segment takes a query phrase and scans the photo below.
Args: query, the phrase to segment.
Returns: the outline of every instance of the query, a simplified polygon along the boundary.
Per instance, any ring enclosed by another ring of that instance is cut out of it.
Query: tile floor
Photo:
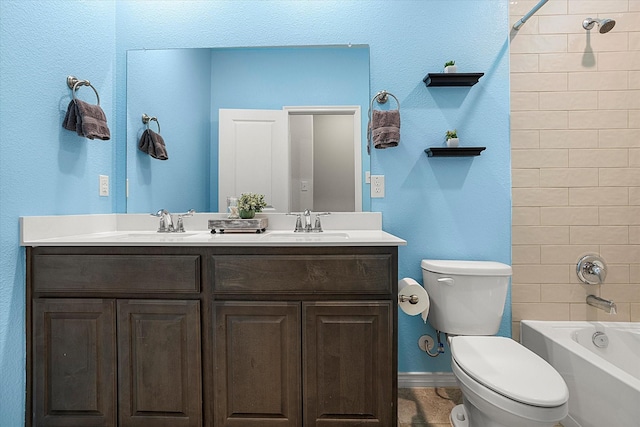
[[[398,391],[398,427],[450,427],[449,415],[452,408],[456,405],[462,402],[462,396],[460,390],[456,388],[400,388]],[[559,423],[556,427],[563,427]]]
[[[463,400],[460,390],[456,388],[400,388],[398,391],[398,427],[450,427],[449,415],[452,408]]]

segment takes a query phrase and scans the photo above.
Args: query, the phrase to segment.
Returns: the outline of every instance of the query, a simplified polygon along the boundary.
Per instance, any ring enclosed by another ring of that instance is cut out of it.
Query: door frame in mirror
[[[287,114],[287,123],[289,123],[289,117],[293,115],[314,115],[318,114],[333,115],[349,115],[353,116],[353,139],[354,161],[355,205],[355,212],[363,212],[363,196],[362,192],[363,182],[362,159],[362,124],[361,107],[356,105],[347,105],[345,106],[284,106],[283,109]],[[291,147],[291,135],[290,131],[288,136],[289,140],[288,143]]]

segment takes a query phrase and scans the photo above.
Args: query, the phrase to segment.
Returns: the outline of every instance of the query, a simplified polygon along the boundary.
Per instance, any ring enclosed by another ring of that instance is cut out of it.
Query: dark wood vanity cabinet
[[[117,248],[29,248],[27,270],[29,299],[27,324],[31,331],[27,336],[28,380],[27,425],[38,426],[91,427],[202,427],[202,395],[200,285],[200,254],[194,252]]]
[[[80,248],[40,247],[27,249],[28,310],[27,426],[236,427],[391,426],[397,424],[397,312],[396,307],[397,247],[198,247]]]

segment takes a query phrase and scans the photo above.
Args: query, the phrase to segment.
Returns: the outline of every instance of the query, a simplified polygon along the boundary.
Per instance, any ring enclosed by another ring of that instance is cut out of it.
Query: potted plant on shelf
[[[267,205],[264,199],[264,195],[260,194],[248,193],[242,193],[238,201],[238,210],[240,218],[245,219],[249,219],[253,218],[257,212],[261,212],[263,208],[267,206]]]
[[[449,60],[451,61],[447,61],[444,65],[444,73],[455,73],[457,72],[457,68],[454,60]]]
[[[451,130],[446,131],[446,143],[447,147],[458,147],[459,143],[459,139],[455,128],[452,132]]]

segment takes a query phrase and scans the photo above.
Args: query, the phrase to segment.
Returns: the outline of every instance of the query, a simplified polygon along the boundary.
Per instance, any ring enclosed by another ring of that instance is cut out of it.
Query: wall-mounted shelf
[[[485,73],[428,73],[423,80],[427,87],[432,86],[474,86]]]
[[[482,151],[486,150],[486,147],[430,147],[424,150],[428,157],[463,157],[476,156],[480,155]]]

